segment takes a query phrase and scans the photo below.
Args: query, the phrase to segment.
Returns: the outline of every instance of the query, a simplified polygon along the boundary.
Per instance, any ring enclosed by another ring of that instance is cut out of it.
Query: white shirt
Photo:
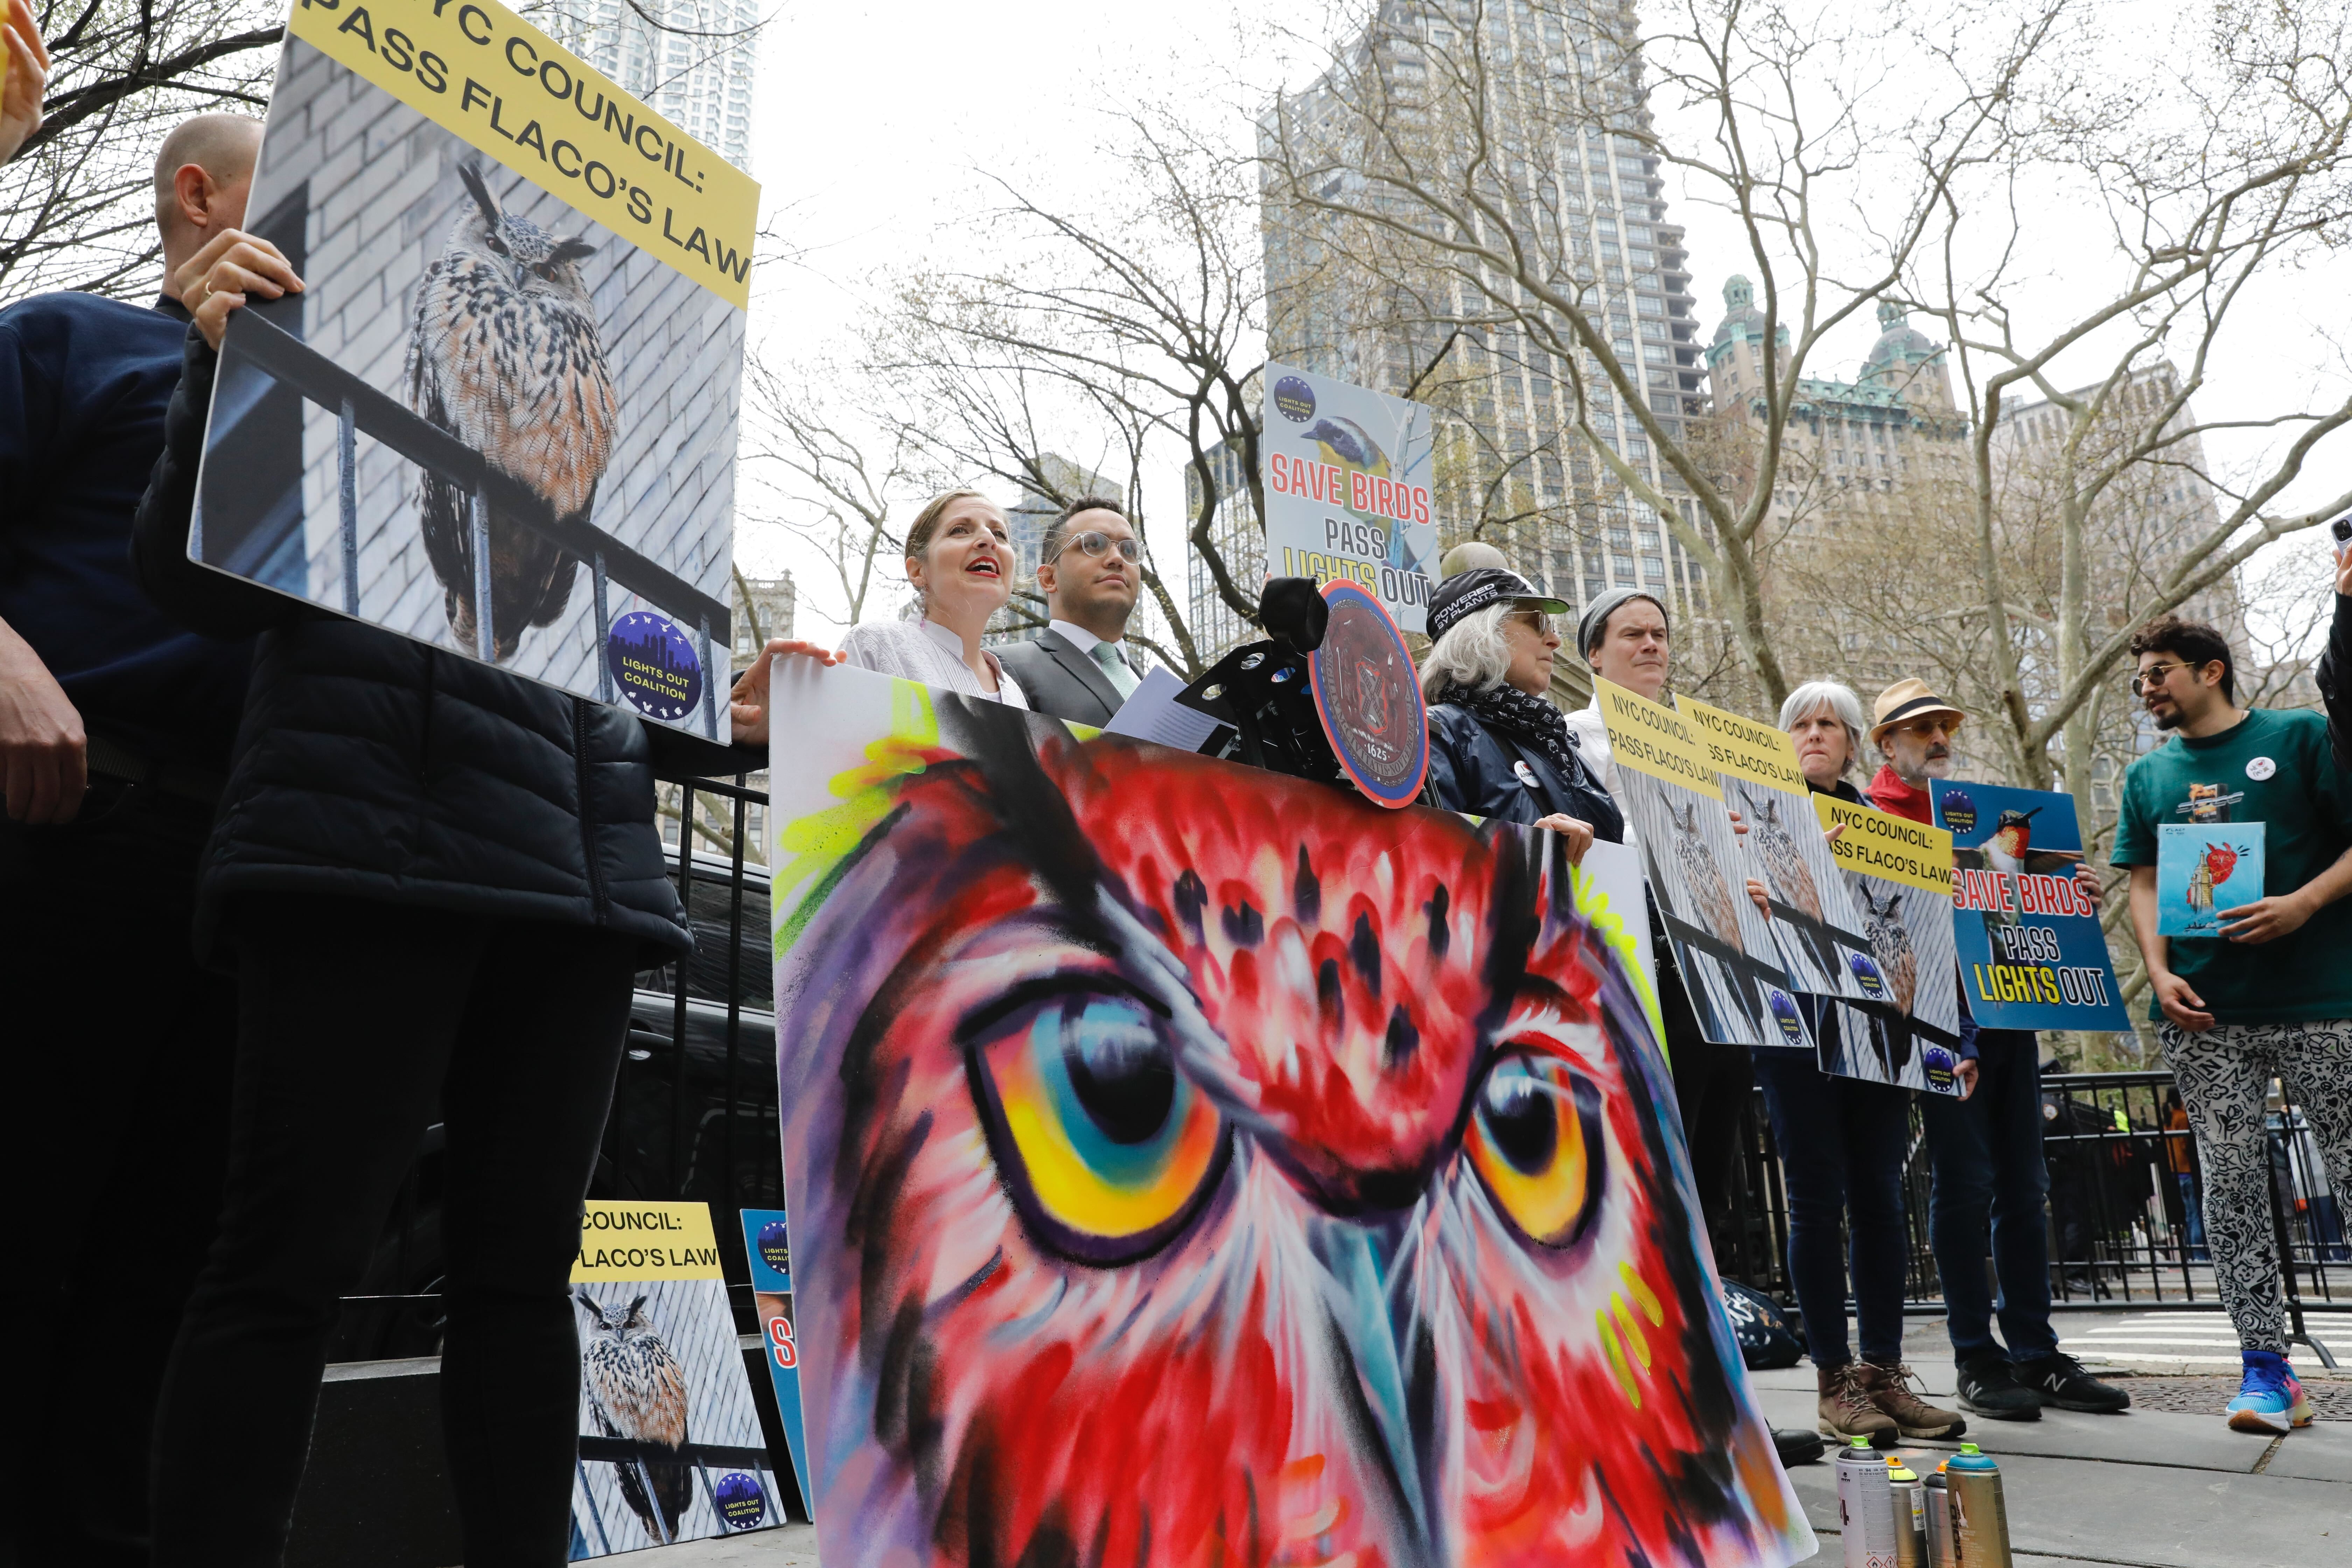
[[[982,650],[997,679],[998,690],[988,692],[964,660],[962,641],[954,632],[927,620],[867,623],[853,626],[845,638],[842,650],[848,664],[1027,710],[1024,694],[992,650]]]
[[[1086,628],[1074,623],[1056,618],[1049,621],[1049,628],[1070,643],[1073,647],[1083,656],[1093,658],[1095,647],[1105,640]],[[1140,667],[1138,657],[1122,639],[1113,639],[1110,645],[1139,678],[1144,671]]]
[[[1607,791],[1619,810],[1623,825],[1623,844],[1637,848],[1639,841],[1624,793],[1621,788],[1605,723],[1596,697],[1586,708],[1565,715],[1565,721],[1578,744],[1579,753],[1586,768]]]

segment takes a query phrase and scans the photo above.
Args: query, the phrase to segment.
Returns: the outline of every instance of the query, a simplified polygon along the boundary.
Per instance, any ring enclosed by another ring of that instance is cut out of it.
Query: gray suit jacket
[[[997,648],[999,658],[1019,684],[1032,710],[1066,721],[1099,727],[1108,723],[1124,700],[1098,663],[1048,627],[1034,640]]]

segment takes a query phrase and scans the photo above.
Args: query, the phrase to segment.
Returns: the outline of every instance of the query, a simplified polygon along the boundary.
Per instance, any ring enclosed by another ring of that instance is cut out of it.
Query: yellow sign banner
[[[584,1205],[581,1247],[571,1276],[572,1283],[714,1279],[723,1278],[709,1205],[703,1203],[589,1201]]]
[[[1652,701],[1609,681],[1595,679],[1595,689],[1616,765],[1689,788],[1717,801],[1723,799],[1715,765],[1709,759],[1696,726],[1676,710]]]
[[[1709,763],[1717,773],[1785,793],[1806,794],[1807,788],[1790,736],[1776,727],[1676,694],[1676,709],[1694,724]]]
[[[1886,879],[1950,898],[1954,885],[1952,835],[1948,831],[1869,808],[1854,805],[1824,794],[1812,796],[1823,829],[1843,824],[1844,831],[1829,845],[1840,868]]]
[[[760,188],[755,182],[495,0],[297,0],[289,26],[291,34],[634,245],[740,308],[745,308]]]

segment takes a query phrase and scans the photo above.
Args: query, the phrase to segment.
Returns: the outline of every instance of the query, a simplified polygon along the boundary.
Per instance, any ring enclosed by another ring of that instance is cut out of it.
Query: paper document
[[[1152,667],[1102,731],[1146,740],[1190,752],[1198,752],[1211,739],[1222,723],[1214,715],[1189,706],[1178,700],[1187,683],[1162,666]]]

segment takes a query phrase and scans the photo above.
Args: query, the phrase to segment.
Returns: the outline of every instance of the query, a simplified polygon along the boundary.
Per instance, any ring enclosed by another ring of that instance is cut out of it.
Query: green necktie
[[[1108,642],[1097,641],[1092,650],[1092,657],[1103,669],[1123,700],[1133,692],[1139,684],[1139,679],[1129,665],[1117,646]]]

